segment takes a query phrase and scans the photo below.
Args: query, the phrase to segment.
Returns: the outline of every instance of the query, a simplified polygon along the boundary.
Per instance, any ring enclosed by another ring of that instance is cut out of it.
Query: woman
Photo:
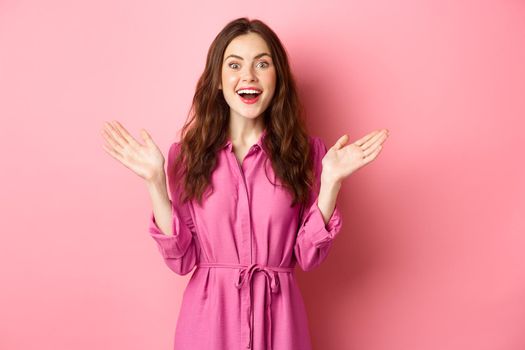
[[[205,69],[197,85],[190,119],[183,127],[181,141],[173,143],[168,151],[167,174],[170,196],[167,189],[163,155],[147,132],[142,130],[143,145],[136,141],[119,122],[106,123],[104,134],[109,144],[103,147],[109,154],[146,180],[153,206],[149,230],[169,268],[181,276],[194,271],[184,293],[175,335],[175,350],[246,349],[302,350],[311,349],[306,312],[294,273],[296,263],[306,272],[315,268],[325,259],[342,225],[341,215],[336,205],[336,199],[344,178],[376,158],[387,135],[387,130],[377,130],[346,146],[349,136],[343,135],[328,151],[321,138],[308,136],[302,116],[302,111],[285,50],[275,33],[261,21],[239,18],[227,24],[210,46]]]

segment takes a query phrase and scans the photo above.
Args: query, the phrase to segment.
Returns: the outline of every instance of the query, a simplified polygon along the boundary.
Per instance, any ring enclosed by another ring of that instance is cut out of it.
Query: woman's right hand
[[[151,137],[144,128],[141,131],[141,136],[145,144],[138,143],[130,134],[118,121],[114,120],[112,123],[105,122],[102,134],[107,142],[103,147],[106,152],[125,166],[147,181],[153,181],[164,176],[164,165],[165,159],[160,150]]]

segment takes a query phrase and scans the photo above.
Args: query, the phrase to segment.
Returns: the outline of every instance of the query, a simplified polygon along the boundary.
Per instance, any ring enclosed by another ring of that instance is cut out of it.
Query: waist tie
[[[253,285],[252,283],[255,272],[262,272],[265,277],[266,292],[269,297],[266,307],[266,314],[268,322],[268,342],[270,345],[270,350],[272,349],[272,330],[271,307],[272,293],[277,293],[279,290],[279,277],[277,272],[293,273],[295,267],[274,267],[257,264],[256,263],[249,265],[236,264],[214,263],[204,262],[197,265],[199,267],[230,268],[235,268],[239,269],[238,273],[234,281],[235,288],[241,289],[246,284],[250,294],[250,302],[248,308],[248,323],[249,333],[248,342],[246,348],[251,348],[253,340]]]

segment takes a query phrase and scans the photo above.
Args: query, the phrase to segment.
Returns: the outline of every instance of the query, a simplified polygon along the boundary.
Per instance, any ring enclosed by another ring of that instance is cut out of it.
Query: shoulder
[[[181,146],[182,146],[180,141],[176,141],[171,144],[168,151],[167,158],[167,166],[168,176],[172,176],[175,171],[175,162],[178,155],[180,154],[181,150]]]
[[[172,143],[169,149],[168,155],[176,155],[179,153],[180,153],[181,146],[181,142],[180,141],[176,141]]]
[[[314,159],[318,159],[320,157],[322,158],[327,151],[327,149],[326,145],[322,139],[318,136],[314,135],[309,135],[309,140],[312,154],[314,158]]]
[[[308,136],[310,143],[311,144],[317,146],[324,146],[324,142],[322,138],[320,136],[314,135],[308,135]]]
[[[176,158],[179,154],[181,151],[181,146],[182,146],[180,141],[176,141],[171,144],[169,149],[168,152],[167,159],[168,165],[173,164]]]

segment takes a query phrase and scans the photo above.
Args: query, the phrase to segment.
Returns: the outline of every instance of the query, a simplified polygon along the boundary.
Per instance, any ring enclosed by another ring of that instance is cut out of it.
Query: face
[[[254,119],[261,115],[268,107],[274,94],[276,81],[276,73],[275,69],[269,48],[264,40],[259,34],[253,33],[248,33],[237,37],[230,42],[225,51],[223,58],[221,83],[219,87],[223,92],[224,97],[230,108],[230,117],[241,117]],[[252,88],[248,90],[257,90],[260,94],[249,94],[250,91],[242,90],[246,88]],[[240,90],[242,94],[237,93]]]

